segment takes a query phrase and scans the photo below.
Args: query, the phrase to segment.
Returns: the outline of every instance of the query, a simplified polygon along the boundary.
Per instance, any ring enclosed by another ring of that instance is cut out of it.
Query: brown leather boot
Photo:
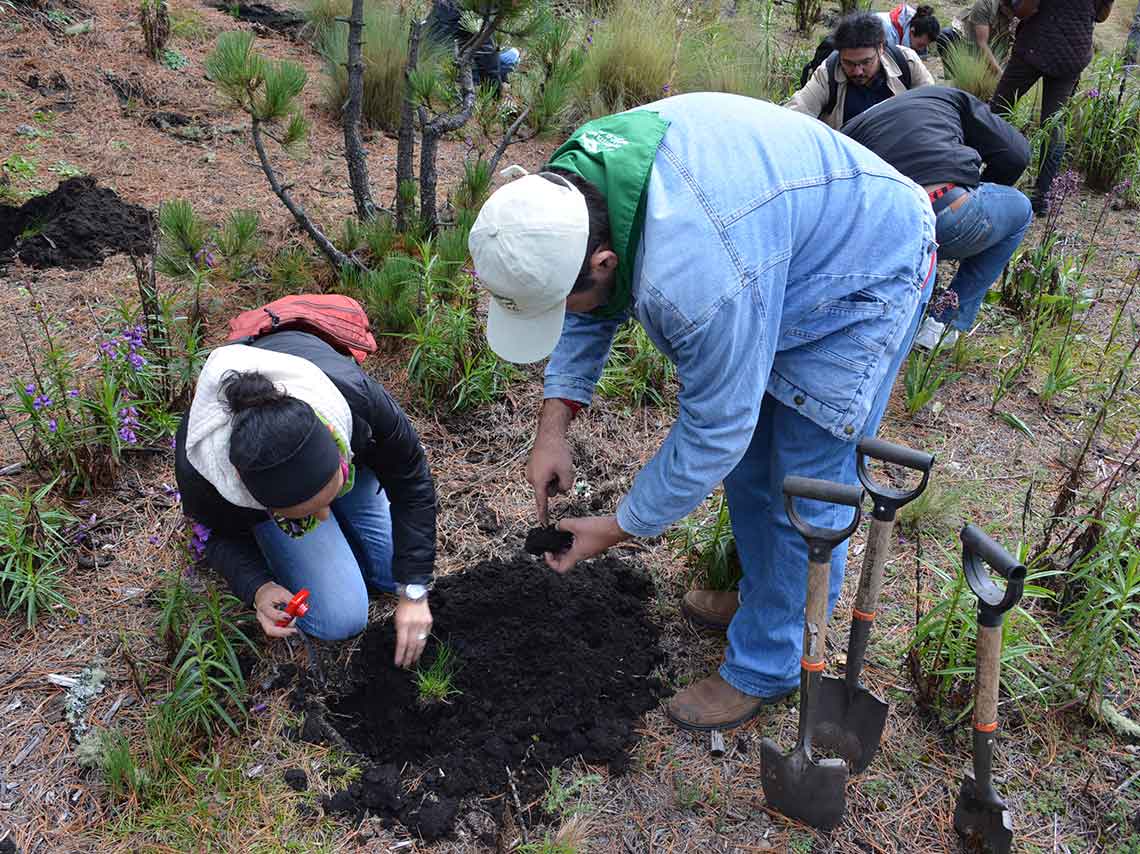
[[[739,596],[737,591],[692,590],[684,595],[681,605],[682,612],[687,619],[700,626],[720,631],[726,631],[739,606]]]
[[[685,729],[700,731],[718,729],[728,729],[741,725],[756,716],[766,703],[763,699],[745,694],[729,684],[716,672],[677,693],[667,704],[667,714],[676,724]]]

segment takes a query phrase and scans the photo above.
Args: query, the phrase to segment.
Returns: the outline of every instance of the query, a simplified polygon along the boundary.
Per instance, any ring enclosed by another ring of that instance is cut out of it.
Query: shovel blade
[[[762,742],[762,784],[768,804],[782,814],[821,830],[832,830],[841,822],[845,809],[845,789],[848,776],[847,765],[840,759],[813,760],[808,749],[802,745],[785,755],[774,741],[766,738]]]
[[[848,689],[845,680],[827,676],[821,680],[814,721],[813,742],[841,756],[847,763],[850,774],[859,774],[869,766],[877,752],[888,714],[888,704],[861,685],[853,692]]]
[[[992,854],[1010,854],[1013,834],[1010,810],[1000,808],[980,797],[979,788],[972,773],[967,771],[961,786],[954,814],[954,824],[956,831],[978,850]]]

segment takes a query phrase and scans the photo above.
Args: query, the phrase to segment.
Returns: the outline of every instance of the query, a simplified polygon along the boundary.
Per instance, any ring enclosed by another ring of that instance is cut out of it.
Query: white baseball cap
[[[538,174],[524,176],[498,189],[484,204],[469,234],[469,248],[479,282],[492,294],[486,331],[488,343],[494,352],[507,361],[528,364],[549,356],[560,338],[565,312],[565,303],[585,259],[589,232],[589,220],[585,196],[562,177],[548,173],[555,181]]]

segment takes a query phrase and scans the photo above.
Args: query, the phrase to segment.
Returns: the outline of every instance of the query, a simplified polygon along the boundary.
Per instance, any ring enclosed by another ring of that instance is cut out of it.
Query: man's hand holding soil
[[[557,572],[566,573],[580,560],[589,559],[632,536],[622,530],[617,522],[616,515],[587,517],[562,519],[555,525],[558,530],[567,531],[573,535],[573,541],[567,550],[558,553],[546,552],[545,557],[546,563]]]
[[[546,525],[548,517],[548,498],[554,495],[567,493],[573,486],[575,474],[571,453],[566,437],[567,430],[573,415],[572,409],[559,399],[546,399],[542,406],[536,438],[526,469],[526,478],[535,490],[537,512],[540,525]]]

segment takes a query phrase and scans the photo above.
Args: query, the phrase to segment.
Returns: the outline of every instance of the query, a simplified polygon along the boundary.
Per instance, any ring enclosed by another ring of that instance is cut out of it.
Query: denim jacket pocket
[[[823,301],[804,317],[801,322],[786,332],[787,344],[793,349],[807,348],[825,359],[830,359],[842,366],[860,368],[866,364],[867,356],[882,351],[881,321],[889,314],[890,307],[886,301],[870,291],[862,290],[843,297]]]

